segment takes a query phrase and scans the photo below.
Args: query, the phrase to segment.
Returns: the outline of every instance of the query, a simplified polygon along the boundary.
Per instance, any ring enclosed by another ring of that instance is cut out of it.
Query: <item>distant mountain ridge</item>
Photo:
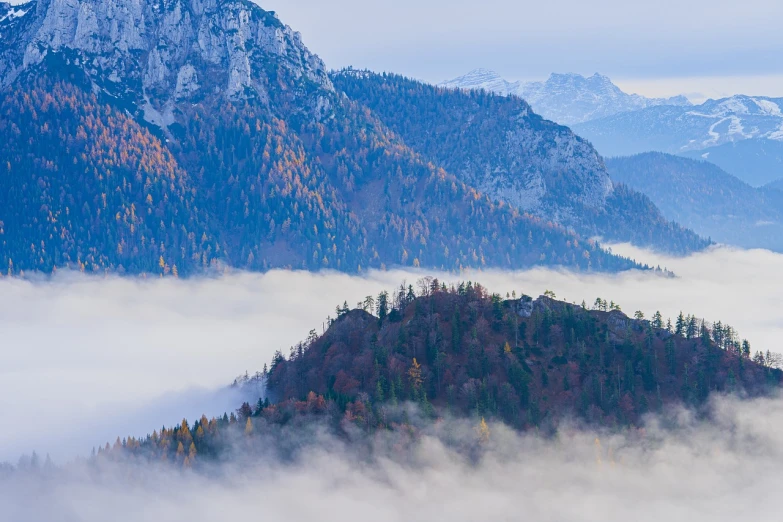
[[[736,95],[722,100],[709,100],[700,105],[691,107],[666,106],[650,107],[572,126],[575,132],[589,140],[604,156],[620,156],[652,151],[658,151],[704,159],[714,163],[751,185],[760,186],[783,176],[783,98]]]
[[[576,74],[553,74],[544,82],[509,82],[490,69],[476,69],[461,77],[441,83],[442,87],[494,92],[505,96],[514,95],[524,98],[535,111],[546,118],[571,127],[574,132],[590,141],[602,156],[625,156],[655,151],[707,160],[749,184],[758,187],[783,177],[783,98],[738,95],[693,105],[684,96],[656,99],[625,93],[604,76],[597,74],[587,77]]]
[[[783,191],[783,178],[782,178],[765,185],[766,188],[781,191]]]
[[[482,89],[506,96],[515,95],[523,98],[530,104],[534,111],[546,118],[564,125],[571,125],[657,105],[668,105],[689,106],[690,102],[683,96],[655,99],[624,92],[607,77],[596,73],[589,77],[571,73],[565,74],[554,73],[544,82],[508,82],[495,72],[487,69],[476,69],[463,76],[441,83],[443,87],[463,89]]]
[[[607,168],[613,180],[623,183],[649,196],[668,219],[674,220],[718,242],[749,248],[763,248],[783,252],[783,193],[771,187],[754,188],[709,162],[661,153],[644,153],[633,156],[607,159]]]

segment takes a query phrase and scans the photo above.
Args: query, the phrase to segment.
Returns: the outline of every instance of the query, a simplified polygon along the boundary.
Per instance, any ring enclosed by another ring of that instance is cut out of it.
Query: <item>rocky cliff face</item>
[[[484,90],[505,96],[513,94],[519,89],[521,82],[510,82],[501,77],[498,73],[492,70],[483,68],[479,68],[473,70],[462,76],[439,83],[441,87],[474,90]]]
[[[506,145],[514,170],[524,175],[519,179],[527,186],[536,187],[535,198],[528,207],[518,196],[524,197],[525,191],[518,189],[514,191],[495,190],[490,193],[499,199],[506,200],[526,210],[541,211],[547,196],[551,199],[574,202],[589,208],[602,208],[614,188],[606,171],[602,159],[590,144],[576,136],[567,128],[544,123],[538,116],[525,111],[516,118],[517,124],[506,131]],[[502,173],[498,172],[493,181],[501,180],[511,172]],[[543,133],[540,127],[543,123],[548,128]],[[545,186],[549,188],[549,195],[543,191]],[[496,169],[503,168],[495,164]]]
[[[319,118],[329,113],[333,89],[322,61],[304,46],[298,33],[281,23],[275,15],[246,0],[36,0],[13,8],[6,5],[0,13],[0,89],[9,85],[20,75],[54,55],[84,70],[97,89],[133,103],[148,121],[164,127],[175,119],[177,104],[215,96],[237,99],[253,97],[265,102],[276,96],[296,97],[299,105]]]
[[[462,167],[456,167],[454,171],[460,173],[466,181],[492,197],[509,203],[522,210],[553,217],[555,213],[573,213],[569,203],[574,203],[591,208],[602,208],[613,189],[612,183],[603,166],[603,160],[589,144],[575,136],[567,128],[554,126],[547,132],[541,132],[530,119],[528,111],[522,111],[506,130],[503,142],[499,144],[505,150],[502,156],[480,156],[468,159]],[[557,221],[561,221],[565,215],[559,215]]]

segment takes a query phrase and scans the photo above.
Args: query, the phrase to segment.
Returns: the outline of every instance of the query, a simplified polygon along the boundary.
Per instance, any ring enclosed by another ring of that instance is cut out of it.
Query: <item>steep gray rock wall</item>
[[[466,158],[466,163],[456,170],[463,179],[494,199],[505,201],[524,211],[551,217],[553,211],[561,212],[564,223],[570,221],[568,214],[579,211],[571,206],[599,209],[605,206],[606,200],[613,190],[613,184],[603,164],[603,160],[590,144],[576,136],[568,128],[546,123],[546,129],[541,129],[540,118],[529,110],[525,109],[504,125],[503,141],[497,145],[502,153]]]
[[[40,64],[51,53],[62,53],[74,64],[80,66],[98,86],[113,95],[132,99],[148,114],[171,112],[171,105],[182,100],[202,96],[220,95],[232,99],[251,97],[268,100],[271,92],[282,83],[295,95],[316,92],[305,104],[320,117],[329,111],[331,103],[328,99],[333,90],[323,62],[305,47],[299,34],[283,24],[271,13],[246,0],[158,0],[151,2],[140,0],[36,0],[16,7],[25,15],[5,18],[0,23],[0,89],[9,85],[25,70]],[[280,64],[274,72],[268,69],[269,63]]]

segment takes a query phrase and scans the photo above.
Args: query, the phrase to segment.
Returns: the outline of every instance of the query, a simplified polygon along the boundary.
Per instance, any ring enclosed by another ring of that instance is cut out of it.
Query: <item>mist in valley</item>
[[[779,351],[783,330],[779,293],[783,255],[761,250],[751,251],[720,247],[685,258],[668,258],[624,245],[615,247],[615,251],[676,272],[673,279],[649,272],[634,271],[613,275],[539,269],[516,272],[486,271],[459,275],[401,271],[372,272],[362,277],[330,272],[321,273],[274,271],[263,274],[238,272],[215,278],[147,279],[62,273],[45,280],[0,279],[0,330],[4,332],[0,354],[0,408],[3,418],[17,419],[14,430],[0,430],[0,460],[15,461],[21,453],[48,453],[58,462],[89,453],[93,447],[122,436],[139,436],[183,419],[215,415],[235,409],[241,401],[239,393],[227,387],[238,375],[260,371],[278,349],[285,353],[313,329],[320,334],[337,305],[346,302],[352,307],[366,296],[395,288],[403,279],[411,283],[429,273],[449,282],[473,280],[502,295],[513,291],[536,297],[550,289],[559,299],[591,305],[597,296],[620,304],[628,316],[641,309],[649,318],[657,310],[673,320],[681,310],[709,320],[729,323],[751,342],[753,351]],[[51,437],[51,425],[58,426],[58,437]]]
[[[744,400],[715,396],[710,404],[710,421],[700,421],[689,411],[673,407],[660,417],[648,417],[643,428],[619,433],[592,432],[564,424],[553,438],[531,433],[521,434],[490,422],[487,437],[481,442],[473,420],[446,420],[424,428],[422,436],[413,444],[399,444],[400,433],[378,434],[371,440],[345,442],[318,435],[289,433],[289,439],[300,437],[303,448],[293,459],[280,460],[263,451],[254,454],[239,440],[236,460],[208,466],[198,472],[133,460],[100,459],[97,467],[74,464],[63,470],[21,471],[11,480],[0,478],[1,519],[18,521],[189,520],[260,518],[267,520],[329,520],[361,519],[387,521],[418,520],[576,520],[608,522],[662,520],[726,521],[743,520],[752,512],[754,520],[778,520],[779,502],[772,493],[782,485],[779,470],[783,460],[783,398]],[[456,448],[472,444],[480,449],[472,459]],[[368,443],[371,452],[360,454],[355,449]]]
[[[0,517],[10,520],[132,520],[156,518],[171,520],[264,514],[269,520],[344,519],[347,514],[379,520],[474,520],[480,518],[551,520],[704,519],[735,520],[752,507],[755,519],[771,519],[777,508],[773,496],[783,458],[783,399],[712,398],[712,422],[701,421],[685,410],[672,409],[663,417],[649,417],[643,429],[612,435],[566,426],[553,438],[531,433],[520,435],[500,425],[490,425],[492,436],[475,461],[443,441],[454,437],[475,438],[476,421],[449,421],[428,430],[404,457],[371,440],[372,452],[359,458],[344,442],[325,437],[309,441],[293,462],[284,463],[267,455],[246,455],[242,464],[222,463],[211,473],[186,472],[129,462],[108,462],[98,476],[72,460],[119,436],[143,436],[164,425],[233,411],[243,399],[242,392],[228,386],[236,376],[260,370],[279,348],[284,353],[313,329],[320,334],[337,304],[354,305],[365,297],[432,274],[447,282],[476,280],[493,292],[538,295],[549,289],[560,299],[591,305],[596,297],[616,301],[629,316],[639,309],[649,317],[657,310],[673,320],[680,311],[729,323],[758,350],[780,351],[783,321],[779,315],[781,254],[719,247],[685,258],[670,258],[618,244],[614,251],[674,271],[675,277],[637,271],[611,275],[539,269],[517,272],[483,271],[458,275],[403,271],[372,272],[365,275],[273,271],[264,274],[237,272],[213,278],[150,279],[91,276],[66,271],[46,279],[0,279],[0,411],[7,427],[0,431],[0,460],[16,464],[20,456],[36,451],[42,461],[47,453],[61,468],[49,473],[22,474],[0,489],[0,504],[7,507]]]

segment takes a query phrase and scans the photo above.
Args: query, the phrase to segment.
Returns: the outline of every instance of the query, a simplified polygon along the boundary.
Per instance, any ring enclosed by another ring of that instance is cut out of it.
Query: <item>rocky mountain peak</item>
[[[461,77],[442,83],[442,86],[454,88],[483,89],[503,95],[514,95],[524,98],[538,114],[563,125],[571,125],[657,105],[672,105],[685,106],[691,103],[683,96],[668,98],[648,98],[639,95],[625,93],[606,76],[596,73],[588,77],[573,73],[553,73],[544,81],[522,82],[508,82],[494,72],[483,69],[478,69]]]
[[[112,95],[133,102],[149,121],[164,126],[173,116],[178,102],[218,95],[233,99],[253,97],[267,102],[279,93],[271,92],[284,86],[288,96],[311,97],[302,104],[320,118],[330,110],[329,95],[333,90],[323,62],[305,47],[299,34],[280,22],[275,15],[246,0],[35,0],[16,7],[16,12],[24,11],[22,18],[6,16],[0,24],[0,88],[8,86],[22,73],[54,57],[82,69],[97,87]]]

